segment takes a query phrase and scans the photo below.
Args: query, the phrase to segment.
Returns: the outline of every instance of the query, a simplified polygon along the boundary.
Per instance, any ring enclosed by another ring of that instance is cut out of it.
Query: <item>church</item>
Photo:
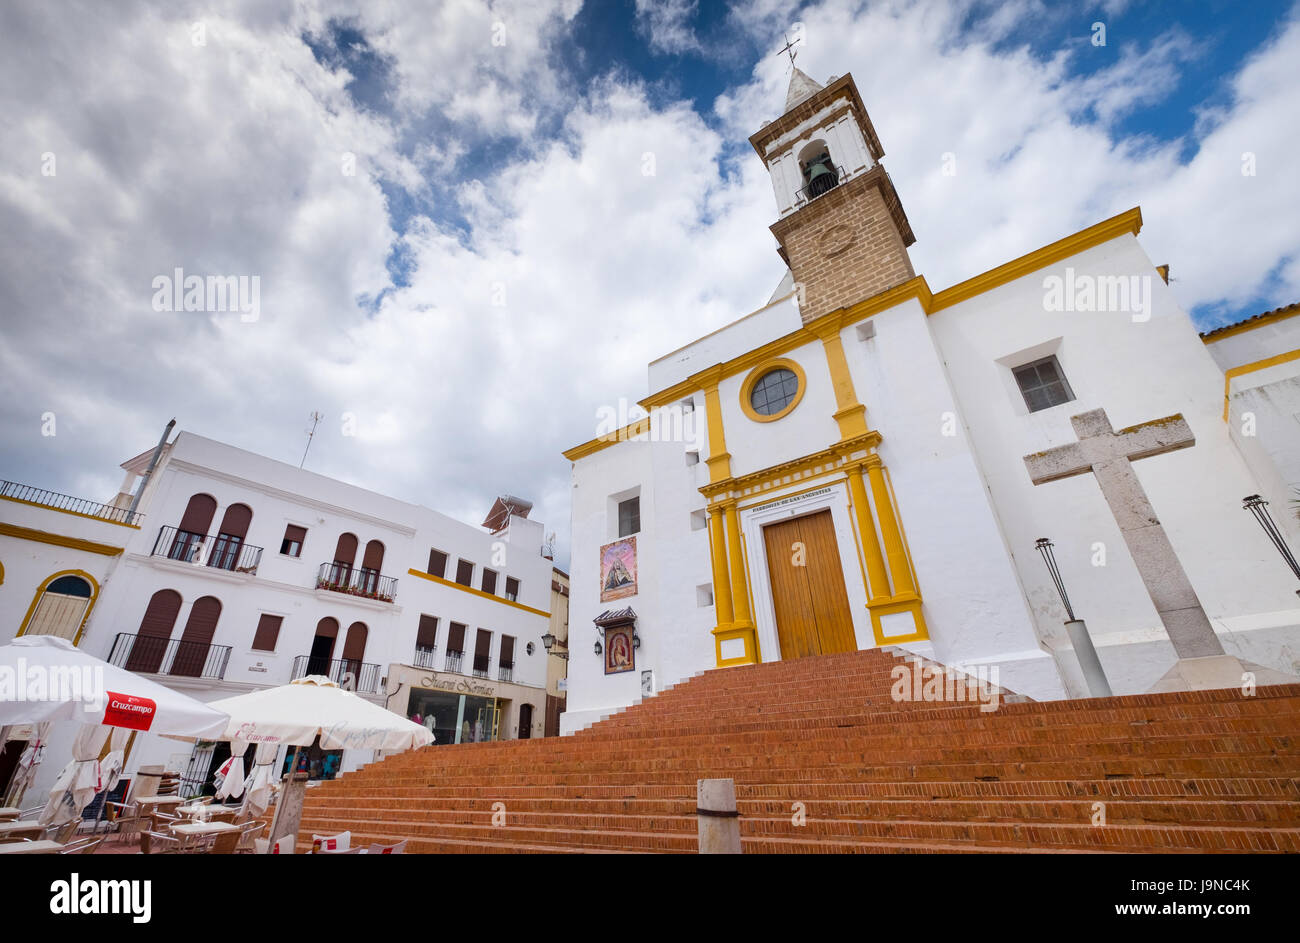
[[[771,230],[789,272],[766,306],[649,363],[644,414],[563,453],[572,464],[572,538],[568,699],[561,730],[570,734],[710,669],[878,648],[914,654],[1038,700],[1277,683],[1300,674],[1300,587],[1291,551],[1299,539],[1293,502],[1300,479],[1300,319],[1288,308],[1201,336],[1139,241],[1143,214],[1135,207],[957,284],[933,290],[907,254],[916,237],[883,161],[884,149],[850,74],[820,83],[794,68],[783,114],[749,138],[771,176],[776,211]]]

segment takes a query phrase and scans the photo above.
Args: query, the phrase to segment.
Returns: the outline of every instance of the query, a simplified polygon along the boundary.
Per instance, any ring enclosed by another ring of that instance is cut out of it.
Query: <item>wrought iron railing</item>
[[[487,678],[489,673],[489,657],[486,655],[479,655],[475,654],[473,661],[473,666],[472,673],[474,677]]]
[[[136,672],[219,680],[223,679],[229,660],[232,646],[212,645],[207,643],[118,632],[108,660],[112,665]]]
[[[417,644],[412,664],[415,667],[435,669],[436,646],[418,646]]]
[[[130,524],[138,524],[144,515],[140,513],[130,514],[128,509],[121,508],[5,480],[0,482],[0,497],[26,502],[59,510],[101,518],[119,523]]]
[[[512,661],[509,663],[500,663],[498,680],[502,682],[511,682],[513,678],[513,669],[514,665]]]
[[[301,655],[294,658],[291,681],[310,675],[323,675],[341,687],[363,694],[372,694],[377,691],[380,678],[380,666],[353,659],[329,659],[308,655]]]
[[[832,180],[824,183],[818,182],[812,182],[796,191],[800,204],[809,202],[828,192],[844,182],[846,175],[842,166],[832,165],[834,175]],[[825,180],[825,176],[818,177],[818,181]]]
[[[447,653],[444,670],[453,673],[460,673],[462,664],[463,655],[463,651],[449,650]]]
[[[384,576],[373,570],[334,563],[323,563],[318,571],[316,588],[391,603],[396,596],[397,578]]]
[[[241,539],[222,534],[214,538],[165,525],[160,530],[151,554],[195,565],[202,565],[237,573],[256,574],[264,548],[246,543]]]

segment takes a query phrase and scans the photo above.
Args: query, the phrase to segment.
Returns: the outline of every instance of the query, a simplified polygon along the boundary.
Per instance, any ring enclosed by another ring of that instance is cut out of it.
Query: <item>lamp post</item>
[[[1249,511],[1255,518],[1296,577],[1300,580],[1300,566],[1286,542],[1284,537],[1268,511],[1268,502],[1258,494],[1248,496],[1243,499],[1243,509]],[[1299,589],[1296,594],[1300,595]]]
[[[1089,690],[1094,697],[1109,697],[1113,694],[1084,621],[1076,618],[1055,559],[1052,542],[1047,538],[1039,538],[1034,545],[1042,556],[1068,617],[1065,626]]]

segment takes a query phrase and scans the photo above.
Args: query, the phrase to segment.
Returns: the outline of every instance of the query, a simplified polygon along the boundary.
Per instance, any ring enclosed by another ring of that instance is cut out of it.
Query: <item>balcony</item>
[[[412,663],[413,666],[427,669],[436,670],[435,660],[436,652],[436,646],[416,646],[414,657]]]
[[[361,694],[373,694],[377,692],[380,678],[380,665],[365,663],[352,659],[329,659],[305,655],[301,655],[294,658],[291,680],[295,680],[311,675],[322,675],[343,688]]]
[[[499,663],[499,669],[498,680],[501,682],[511,682],[513,679],[513,662],[507,663]]]
[[[397,578],[383,576],[374,570],[358,569],[346,565],[331,563],[322,563],[319,569],[316,586],[317,590],[327,590],[357,597],[391,603],[396,596]]]
[[[473,665],[472,676],[485,679],[489,677],[489,657],[486,655],[481,655],[475,654],[473,661]]]
[[[160,530],[150,555],[198,566],[206,566],[230,572],[251,575],[256,573],[264,548],[244,543],[242,539],[220,534],[215,538],[182,530],[176,527],[164,526]]]
[[[847,178],[843,166],[831,165],[831,172],[815,178],[807,185],[797,191],[796,205],[803,206],[837,186]]]
[[[230,657],[231,646],[219,646],[206,643],[124,633],[118,633],[108,660],[110,664],[134,672],[216,680],[222,680]]]
[[[451,673],[461,673],[461,669],[463,656],[463,651],[448,650],[444,670]]]
[[[99,518],[121,524],[138,525],[144,515],[140,513],[130,514],[126,509],[74,497],[5,480],[0,482],[0,497],[85,516]]]

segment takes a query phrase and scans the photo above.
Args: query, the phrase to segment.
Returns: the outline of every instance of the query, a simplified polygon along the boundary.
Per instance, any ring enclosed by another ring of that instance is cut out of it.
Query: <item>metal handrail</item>
[[[126,524],[136,524],[145,516],[141,513],[130,514],[129,509],[121,508],[6,480],[0,482],[0,497],[35,504],[42,506]]]
[[[165,556],[169,559],[198,566],[203,565],[236,573],[256,574],[264,548],[225,535],[219,535],[215,538],[183,530],[177,527],[165,526],[161,527],[150,555]]]
[[[335,563],[322,563],[318,571],[316,588],[390,603],[394,600],[398,580],[394,577],[383,576],[376,571]]]
[[[222,680],[228,664],[232,647],[199,642],[128,633],[117,633],[108,661],[112,665],[140,673]]]

